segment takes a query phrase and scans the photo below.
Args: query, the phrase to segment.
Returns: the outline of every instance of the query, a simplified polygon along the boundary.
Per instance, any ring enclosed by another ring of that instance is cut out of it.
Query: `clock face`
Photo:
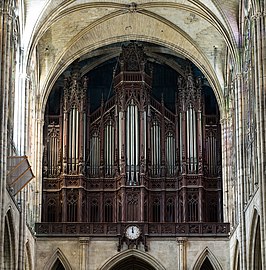
[[[137,239],[140,235],[140,230],[138,226],[134,225],[131,225],[127,227],[125,233],[126,237],[129,239],[133,240]]]

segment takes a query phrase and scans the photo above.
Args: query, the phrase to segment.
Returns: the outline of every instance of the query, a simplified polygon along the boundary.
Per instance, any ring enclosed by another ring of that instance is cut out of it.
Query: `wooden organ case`
[[[73,70],[70,77],[65,79],[62,93],[56,114],[46,112],[44,132],[43,185],[43,201],[42,222],[56,222],[107,223],[111,224],[136,222],[143,223],[165,223],[222,222],[221,153],[221,143],[218,108],[215,113],[209,114],[206,109],[208,101],[205,97],[200,77],[196,79],[189,64],[184,72],[185,76],[179,76],[177,80],[175,107],[174,111],[168,109],[163,97],[159,101],[153,96],[152,77],[152,66],[147,61],[143,46],[133,43],[122,47],[122,52],[119,58],[118,67],[114,75],[113,85],[114,95],[92,112],[90,108],[90,100],[87,94],[87,89],[90,85],[86,77],[82,78],[78,69]]]

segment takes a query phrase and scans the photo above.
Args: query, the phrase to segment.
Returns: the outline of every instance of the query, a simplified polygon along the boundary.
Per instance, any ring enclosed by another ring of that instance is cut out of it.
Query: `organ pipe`
[[[206,157],[208,172],[211,175],[216,175],[217,173],[217,151],[216,142],[217,144],[216,138],[213,132],[211,131],[210,131],[206,139]]]
[[[168,170],[168,174],[173,175],[174,175],[175,169],[175,142],[174,137],[172,133],[168,133],[166,139],[166,159]]]
[[[196,114],[194,108],[190,105],[188,111],[186,112],[186,116],[187,136],[187,158],[188,172],[192,173],[196,173],[197,171],[197,131],[196,118]]]
[[[119,152],[119,162],[120,172],[122,172],[123,168],[123,159],[122,161],[123,155],[123,138],[122,134],[123,134],[122,130],[123,126],[123,112],[119,112],[118,117],[119,122],[118,125],[118,135],[119,143],[118,141],[119,146],[118,144]]]
[[[70,110],[69,114],[69,118],[68,125],[69,123],[68,134],[68,169],[69,173],[78,173],[79,157],[79,125],[80,121],[79,117],[79,113],[75,106]]]
[[[111,121],[106,125],[105,130],[104,138],[105,136],[104,145],[104,158],[105,168],[105,172],[107,175],[111,175],[113,174],[114,160],[114,128],[111,122]]]
[[[202,98],[209,93],[202,95],[198,82],[194,82],[191,69],[188,74],[184,73],[187,78],[178,78],[178,91],[175,101],[175,113],[169,96],[166,92],[166,102],[156,100],[160,90],[151,86],[152,79],[146,72],[148,67],[144,69],[145,61],[138,56],[135,60],[130,58],[136,51],[136,46],[132,46],[132,54],[125,53],[113,81],[114,91],[114,96],[107,100],[106,104],[102,101],[101,106],[93,112],[88,109],[90,101],[86,98],[87,92],[85,84],[81,87],[80,74],[73,75],[67,82],[64,89],[64,96],[60,96],[61,102],[61,112],[56,115],[47,115],[47,122],[45,128],[46,142],[44,167],[44,187],[45,196],[50,200],[56,193],[45,190],[55,188],[55,184],[48,186],[49,181],[58,182],[58,189],[57,208],[62,208],[62,221],[82,221],[115,222],[138,221],[179,222],[194,221],[205,221],[207,216],[205,209],[210,200],[208,196],[215,197],[215,205],[221,205],[221,192],[218,187],[220,182],[220,175],[216,176],[220,150],[218,143],[219,138],[217,121],[212,121],[213,117],[218,118],[218,113],[202,116],[201,109]],[[63,161],[64,175],[58,176],[58,164]],[[87,171],[82,175],[80,168],[87,159]],[[75,189],[76,199],[70,197],[69,189]],[[58,125],[52,124],[50,118],[59,118]],[[92,94],[93,104],[97,105],[97,95]],[[156,198],[156,204],[152,203],[151,197]],[[60,148],[63,148],[63,157],[60,156]],[[208,173],[202,170],[203,164]],[[73,177],[65,174],[78,174]],[[142,65],[141,71],[135,69]],[[204,148],[204,159],[201,155]],[[57,181],[48,178],[53,176]],[[72,214],[74,219],[68,219]],[[144,169],[149,165],[149,170]],[[209,185],[212,180],[214,185]],[[211,121],[205,121],[211,117]],[[170,215],[164,216],[165,212]]]
[[[161,152],[160,154],[161,148],[161,140],[160,127],[157,121],[155,121],[152,126],[151,131],[151,151],[152,149],[151,158],[151,162],[153,170],[153,174],[157,176],[160,172],[161,158]]]
[[[55,176],[57,176],[59,172],[58,170],[59,160],[60,143],[59,136],[59,125],[51,124],[53,125],[49,125],[48,130],[48,140],[47,151],[48,159],[47,157],[48,163],[48,175],[52,177]]]
[[[127,150],[126,154],[127,160],[127,180],[130,185],[135,185],[138,183],[139,179],[139,125],[139,121],[138,110],[137,106],[133,104],[133,100],[131,100],[131,104],[128,106],[127,110],[126,131],[126,148]]]
[[[100,140],[97,132],[94,132],[94,133],[91,139],[91,144],[90,161],[90,172],[92,176],[98,176],[100,163]]]

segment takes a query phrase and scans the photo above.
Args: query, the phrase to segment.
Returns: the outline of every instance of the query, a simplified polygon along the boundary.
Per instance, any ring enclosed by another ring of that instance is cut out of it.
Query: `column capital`
[[[88,245],[90,242],[90,237],[80,237],[79,239],[79,243],[84,245]]]
[[[178,237],[177,236],[176,241],[178,244],[183,244],[188,241],[188,238],[184,237]]]

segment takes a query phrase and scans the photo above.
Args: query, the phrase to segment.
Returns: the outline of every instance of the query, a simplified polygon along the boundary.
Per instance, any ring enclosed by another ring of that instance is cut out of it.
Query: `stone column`
[[[187,261],[186,246],[187,238],[179,237],[176,239],[177,243],[177,261],[178,259],[177,268],[175,269],[180,270],[186,270],[187,268]]]
[[[229,203],[231,206],[230,195],[231,195],[230,184],[229,182],[231,178],[230,171],[230,153],[232,144],[232,140],[230,132],[231,132],[230,127],[229,119],[226,117],[220,120],[221,128],[221,140],[222,146],[221,144],[222,154],[222,172],[223,180],[222,178],[223,194],[223,217],[224,221],[229,222],[233,222],[230,220]]]
[[[8,103],[9,93],[11,84],[10,83],[10,59],[12,32],[14,12],[11,1],[2,0],[0,3],[0,63],[1,61],[0,70],[0,132],[1,136],[0,141],[0,269],[4,268],[3,267],[3,260],[4,256],[3,247],[4,232],[5,212],[5,199],[6,186],[7,162],[7,147],[8,143],[7,134],[8,112],[9,112]]]
[[[80,249],[80,265],[79,269],[86,270],[90,269],[89,268],[89,248],[90,238],[88,237],[81,237],[80,239],[79,237]]]
[[[35,177],[36,177],[34,182],[35,186],[34,188],[35,190],[34,213],[35,218],[34,216],[36,222],[41,222],[42,216],[42,165],[43,143],[43,132],[44,120],[37,116],[35,120],[34,126],[36,131],[36,135],[34,139],[35,152],[34,153],[34,167]],[[41,114],[40,111],[39,114]]]
[[[244,137],[243,126],[243,95],[242,91],[243,89],[242,76],[239,72],[235,77],[234,82],[235,85],[234,89],[235,93],[235,115],[236,119],[235,123],[236,125],[235,129],[236,143],[236,160],[238,161],[236,164],[236,175],[238,188],[238,192],[237,197],[238,195],[239,213],[239,228],[240,234],[239,238],[240,244],[240,260],[242,265],[241,269],[247,269],[247,256],[246,251],[247,253],[246,244],[246,227],[244,210],[245,206],[245,200],[246,196],[244,172],[245,169],[243,164],[244,160],[243,150],[244,148],[244,140],[243,135]]]
[[[261,5],[259,9],[259,3],[257,8],[261,11],[257,13],[252,17],[254,24],[254,55],[255,61],[254,65],[255,77],[255,89],[256,111],[257,145],[258,153],[257,151],[258,159],[258,181],[260,189],[261,205],[261,213],[265,213],[266,209],[266,187],[265,183],[266,179],[266,121],[265,113],[266,109],[266,93],[265,89],[266,85],[266,52],[265,54],[266,46],[266,35],[265,31],[266,23],[266,5],[265,1],[261,1]],[[265,250],[266,246],[266,216],[265,214],[261,216],[261,237],[262,265],[266,265],[266,254]]]

